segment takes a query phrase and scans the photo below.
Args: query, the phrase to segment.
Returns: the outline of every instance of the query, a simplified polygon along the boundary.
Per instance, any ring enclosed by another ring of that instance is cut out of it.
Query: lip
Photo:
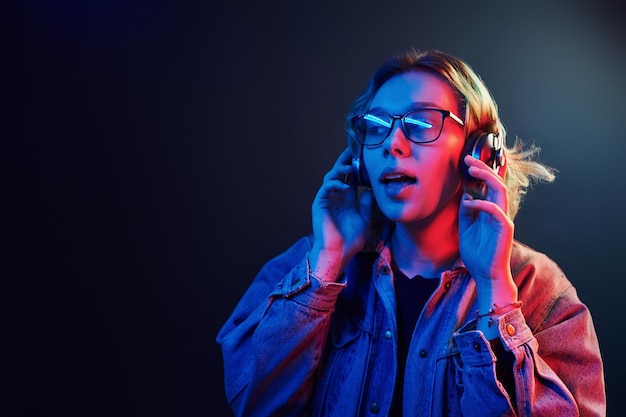
[[[402,176],[414,179],[414,183],[418,181],[414,174],[404,169],[396,167],[389,167],[384,169],[379,177],[379,182],[384,185],[389,185],[384,182],[388,179],[394,177],[398,177]]]
[[[404,169],[396,167],[390,167],[385,169],[384,169],[379,177],[379,182],[383,187],[385,194],[390,198],[396,199],[401,198],[407,195],[412,187],[416,186],[417,182],[417,179],[414,174]],[[413,179],[413,181],[397,182],[388,182],[388,178],[403,176]]]

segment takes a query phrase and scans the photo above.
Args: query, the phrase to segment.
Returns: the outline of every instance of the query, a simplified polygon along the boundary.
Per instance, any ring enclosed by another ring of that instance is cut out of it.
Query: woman
[[[531,159],[538,149],[523,150],[519,142],[511,150],[505,146],[505,130],[498,116],[496,104],[481,80],[464,61],[439,51],[409,52],[390,58],[375,72],[363,94],[355,102],[347,118],[348,146],[325,177],[312,205],[313,232],[267,264],[262,269],[218,335],[225,363],[226,394],[236,416],[368,416],[596,416],[605,414],[604,376],[598,343],[590,313],[558,266],[545,256],[514,240],[513,220],[530,180],[552,181],[552,171]]]

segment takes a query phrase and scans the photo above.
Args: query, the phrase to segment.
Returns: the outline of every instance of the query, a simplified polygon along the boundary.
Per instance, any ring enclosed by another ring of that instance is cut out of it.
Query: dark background
[[[227,416],[221,356],[214,338],[261,265],[310,230],[310,204],[323,176],[345,145],[342,123],[347,110],[383,57],[409,47],[442,49],[468,61],[483,78],[495,96],[511,141],[516,136],[542,146],[541,160],[559,170],[556,183],[532,188],[516,221],[516,237],[557,260],[593,313],[605,362],[609,410],[616,413],[624,404],[617,387],[625,366],[619,351],[623,331],[617,317],[623,305],[624,190],[621,172],[626,144],[621,124],[624,112],[624,16],[616,2],[385,2],[361,1],[279,2],[69,1],[48,2],[25,0],[2,11],[2,34],[2,223],[3,278],[0,282],[0,416]]]

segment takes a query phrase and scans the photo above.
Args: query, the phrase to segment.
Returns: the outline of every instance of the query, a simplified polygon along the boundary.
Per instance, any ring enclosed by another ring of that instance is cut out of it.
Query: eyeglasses
[[[351,120],[357,139],[361,145],[368,147],[372,147],[381,145],[389,135],[393,128],[394,120],[401,120],[401,127],[403,132],[408,139],[415,143],[427,143],[432,142],[438,139],[442,131],[445,118],[449,117],[458,123],[462,126],[464,125],[463,121],[453,113],[447,110],[436,109],[432,108],[422,108],[420,109],[412,110],[401,116],[397,115],[391,115],[380,112],[372,112],[366,113],[353,117]]]

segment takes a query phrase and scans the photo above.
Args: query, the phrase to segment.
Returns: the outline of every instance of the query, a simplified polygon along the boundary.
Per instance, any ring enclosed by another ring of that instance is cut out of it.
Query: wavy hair
[[[361,146],[356,139],[355,133],[350,121],[355,116],[367,111],[374,96],[382,85],[393,76],[413,70],[424,70],[433,72],[442,76],[450,83],[464,110],[464,119],[467,136],[477,130],[481,130],[498,134],[502,139],[507,162],[507,167],[504,180],[507,188],[509,216],[513,219],[517,213],[527,189],[531,183],[540,181],[551,182],[555,179],[554,169],[532,159],[541,149],[534,145],[526,147],[520,139],[516,137],[514,145],[510,148],[506,146],[506,130],[498,115],[498,107],[493,97],[482,80],[466,62],[449,54],[436,50],[421,51],[412,49],[389,58],[374,72],[362,94],[354,102],[348,113],[345,126],[348,136],[348,144],[354,155],[361,154]]]

